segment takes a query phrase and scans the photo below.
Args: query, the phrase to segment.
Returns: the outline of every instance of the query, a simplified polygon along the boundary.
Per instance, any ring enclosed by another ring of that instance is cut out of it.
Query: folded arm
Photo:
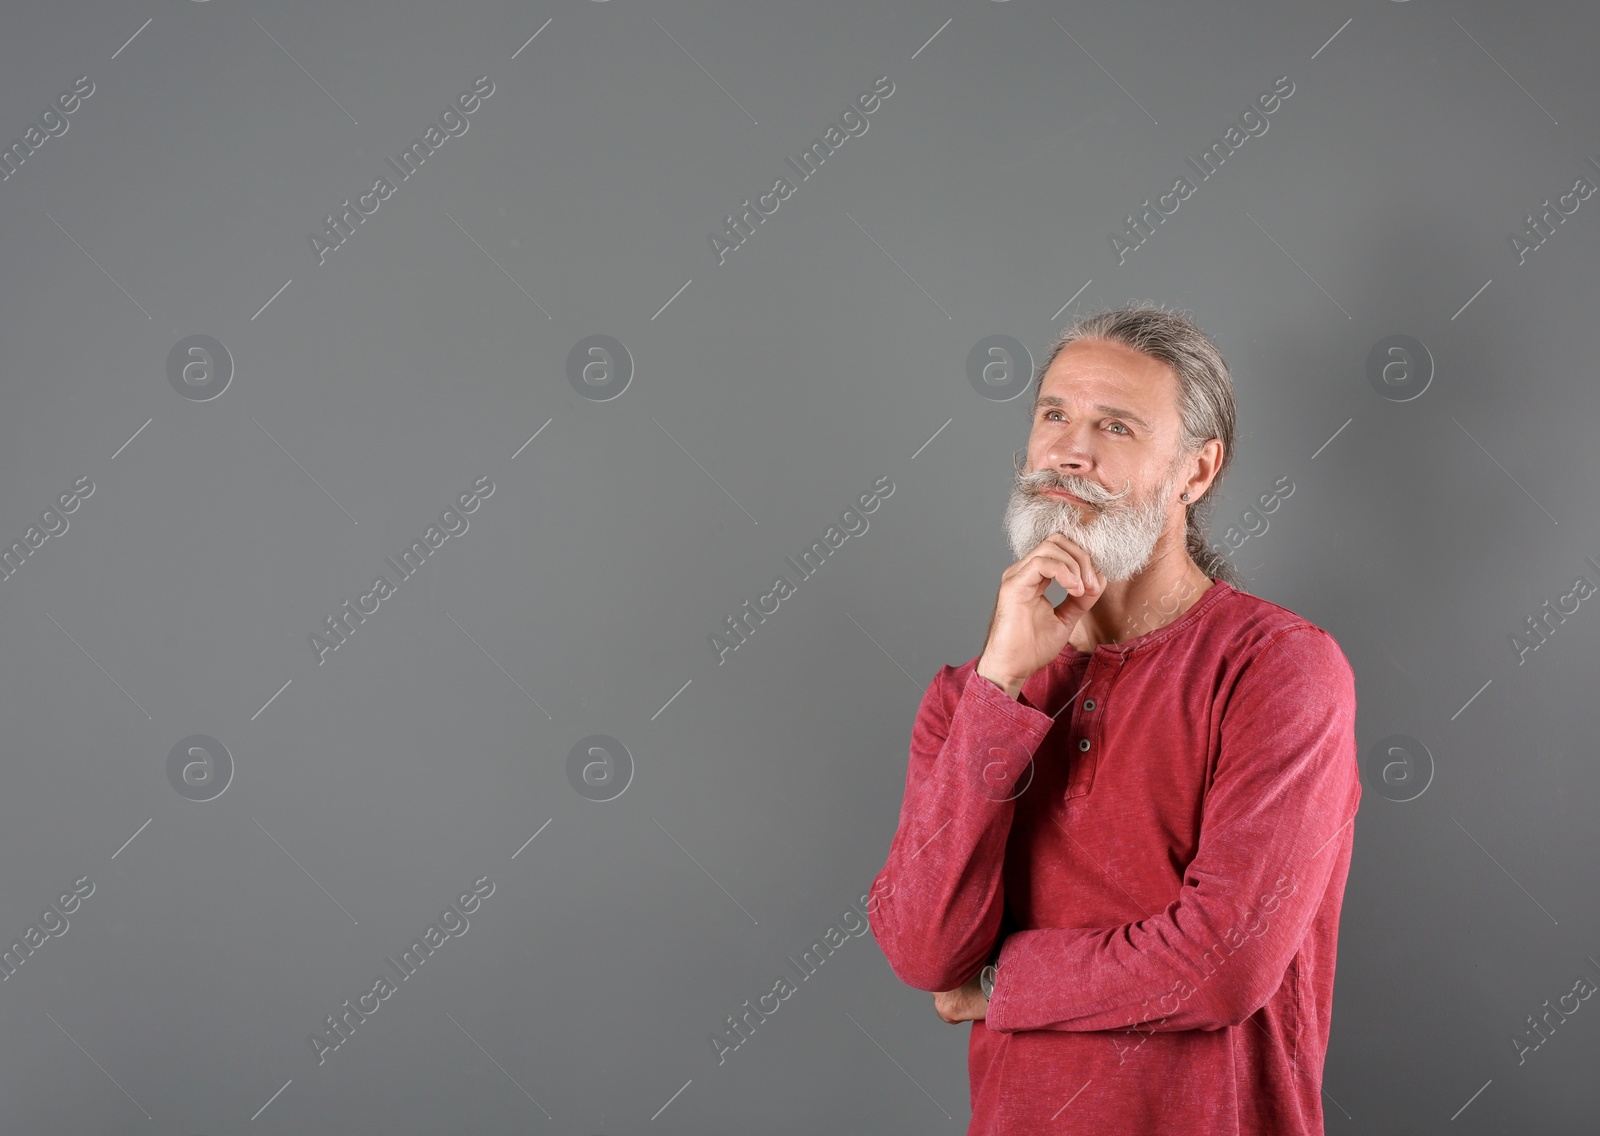
[[[1245,667],[1223,713],[1219,758],[1203,803],[1198,851],[1185,872],[1180,894],[1161,913],[1114,927],[1027,929],[1005,937],[994,995],[987,1009],[986,1028],[999,1032],[1030,1030],[1216,1029],[1241,1023],[1272,998],[1310,926],[1335,865],[1349,848],[1360,789],[1355,755],[1353,674],[1333,638],[1315,627],[1285,630]]]

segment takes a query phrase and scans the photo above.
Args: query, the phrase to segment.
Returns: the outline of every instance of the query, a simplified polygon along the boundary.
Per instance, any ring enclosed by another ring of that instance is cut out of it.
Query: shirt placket
[[[1111,668],[1096,653],[1086,668],[1083,688],[1073,706],[1069,739],[1069,770],[1065,799],[1069,800],[1087,794],[1092,787],[1101,747],[1104,697],[1110,683]]]

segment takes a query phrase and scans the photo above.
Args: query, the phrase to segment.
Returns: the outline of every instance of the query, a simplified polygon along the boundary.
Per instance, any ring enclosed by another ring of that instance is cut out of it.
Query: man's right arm
[[[1032,780],[1032,758],[1055,720],[976,673],[976,662],[941,669],[923,697],[913,729],[904,799],[887,862],[875,885],[868,915],[875,937],[898,978],[914,988],[935,992],[958,988],[991,958],[1004,906],[1003,862],[1016,799]]]
[[[1002,690],[1006,695],[1014,700],[1018,699],[1023,682],[1007,679],[996,671],[990,671],[981,657],[977,669],[978,676],[989,680]]]

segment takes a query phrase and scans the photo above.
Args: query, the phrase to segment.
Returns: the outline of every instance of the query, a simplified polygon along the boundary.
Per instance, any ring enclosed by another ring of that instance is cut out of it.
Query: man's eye
[[[1058,420],[1051,417],[1054,415],[1063,415],[1062,411],[1055,409],[1043,412],[1043,420]],[[1124,424],[1119,421],[1113,421],[1110,425],[1120,428],[1125,433],[1131,435],[1131,430]]]

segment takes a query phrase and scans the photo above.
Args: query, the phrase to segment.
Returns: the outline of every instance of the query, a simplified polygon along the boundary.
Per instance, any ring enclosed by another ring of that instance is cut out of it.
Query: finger
[[[1057,582],[1071,594],[1080,594],[1087,589],[1082,569],[1075,560],[1067,557],[1045,553],[1036,553],[1023,562],[1024,580],[1032,589],[1034,596],[1042,595],[1051,580]]]
[[[1085,567],[1074,555],[1052,547],[1043,547],[1017,565],[1026,573],[1035,573],[1043,579],[1060,579],[1062,572],[1081,580],[1085,578]]]
[[[1081,610],[1082,604],[1081,598],[1069,594],[1062,602],[1054,606],[1053,611],[1058,618],[1065,622],[1070,621],[1075,623],[1082,614]]]
[[[1088,593],[1097,596],[1106,588],[1106,580],[1095,568],[1092,559],[1086,550],[1059,534],[1052,534],[1058,538],[1063,557],[1069,559],[1076,567]]]
[[[1057,548],[1077,566],[1081,576],[1087,584],[1094,585],[1103,588],[1104,581],[1095,570],[1091,559],[1087,551],[1060,533],[1051,533],[1046,541]]]

